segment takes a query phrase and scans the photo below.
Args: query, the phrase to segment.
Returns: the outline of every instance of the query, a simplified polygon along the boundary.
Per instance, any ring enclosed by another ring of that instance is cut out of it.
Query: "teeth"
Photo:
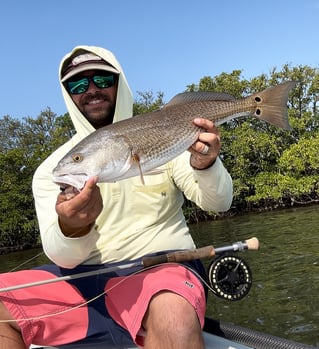
[[[89,104],[97,104],[102,102],[104,100],[93,100],[88,103]]]

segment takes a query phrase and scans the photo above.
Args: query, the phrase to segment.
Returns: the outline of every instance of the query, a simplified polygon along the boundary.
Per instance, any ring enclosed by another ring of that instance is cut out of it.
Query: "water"
[[[253,283],[250,293],[242,300],[235,302],[225,301],[209,293],[207,314],[211,317],[263,332],[319,347],[319,206],[308,207],[256,214],[249,214],[235,217],[225,220],[200,223],[190,227],[198,246],[213,245],[217,247],[229,244],[255,236],[260,240],[260,250],[247,252],[239,254],[248,262],[253,274]],[[29,250],[0,256],[0,272],[11,270],[21,263],[26,261],[38,254],[40,250]],[[47,262],[46,258],[41,254],[22,266],[26,268]],[[205,261],[206,267],[211,261]]]
[[[274,212],[244,215],[221,221],[206,222],[191,226],[191,230],[195,239],[200,246],[212,244],[217,247],[255,236],[260,240],[260,250],[246,252],[240,255],[248,263],[253,274],[253,283],[250,293],[244,299],[234,302],[223,300],[210,293],[209,297],[207,314],[211,317],[292,340],[312,345],[319,346],[319,210],[319,206],[313,206]],[[210,262],[206,261],[206,265]]]

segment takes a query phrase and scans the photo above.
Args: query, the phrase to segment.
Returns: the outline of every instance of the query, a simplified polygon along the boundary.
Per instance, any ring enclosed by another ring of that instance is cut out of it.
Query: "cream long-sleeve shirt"
[[[55,154],[42,164],[35,173],[33,185],[36,205],[44,251],[51,260],[60,266],[71,268],[81,263],[93,264],[129,260],[150,253],[163,250],[182,249],[194,248],[194,243],[184,218],[182,208],[184,193],[187,198],[193,201],[204,210],[225,211],[230,207],[232,196],[232,185],[231,178],[218,158],[211,168],[201,171],[193,170],[189,165],[189,153],[185,153],[164,166],[161,174],[144,176],[145,186],[141,182],[140,176],[114,183],[99,184],[103,200],[103,210],[97,220],[95,225],[87,235],[79,238],[71,238],[64,236],[59,227],[57,215],[55,211],[55,202],[60,189],[51,181],[51,172],[55,162],[51,162],[59,154]]]
[[[72,139],[57,150],[42,163],[35,173],[33,180],[33,191],[43,248],[47,256],[55,263],[63,267],[71,268],[82,263],[87,264],[95,264],[129,260],[154,252],[165,250],[194,248],[195,246],[186,223],[182,210],[183,194],[203,209],[219,212],[228,210],[232,200],[232,179],[219,158],[209,169],[199,171],[192,168],[189,163],[190,153],[186,152],[162,167],[162,173],[154,175],[148,175],[144,176],[145,186],[141,182],[140,176],[113,183],[98,183],[103,200],[103,209],[91,231],[85,236],[78,238],[72,238],[64,236],[59,227],[57,214],[55,210],[55,204],[60,188],[52,182],[52,170],[60,159],[76,144],[84,137],[94,130],[77,109],[61,83],[64,98],[77,133]],[[124,75],[115,57],[108,51],[98,48],[86,46],[81,46],[72,50],[83,49],[99,55],[119,70],[119,83],[116,109],[114,118],[114,122],[130,116],[132,101],[130,102],[131,95]],[[60,71],[65,61],[69,56],[68,54],[61,62]]]

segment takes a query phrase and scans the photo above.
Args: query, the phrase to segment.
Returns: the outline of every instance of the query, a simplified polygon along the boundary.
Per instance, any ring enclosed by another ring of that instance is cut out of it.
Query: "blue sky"
[[[52,1],[36,0],[12,0],[4,2],[1,6],[0,36],[2,45],[0,57],[0,64],[2,68],[1,89],[0,118],[6,115],[16,118],[28,116],[35,118],[48,106],[55,114],[62,115],[66,110],[58,82],[58,68],[61,58],[75,46],[82,44],[102,46],[114,52],[124,69],[134,96],[137,97],[137,91],[163,92],[166,101],[185,89],[187,85],[198,82],[203,76],[214,76],[237,69],[243,70],[243,76],[248,79],[264,73],[268,74],[273,67],[281,68],[286,63],[319,67],[319,41],[318,36],[319,0],[225,0],[221,1],[207,0],[163,0],[159,1],[145,0],[89,0],[56,0]]]

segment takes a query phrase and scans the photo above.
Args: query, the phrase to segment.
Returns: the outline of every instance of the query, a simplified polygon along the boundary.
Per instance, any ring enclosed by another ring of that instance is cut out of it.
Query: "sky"
[[[63,56],[78,45],[90,45],[101,46],[110,50],[116,55],[126,75],[134,97],[138,99],[138,92],[163,92],[166,103],[176,94],[185,90],[188,85],[199,82],[202,77],[209,76],[213,77],[222,73],[230,73],[234,70],[242,70],[242,77],[248,79],[264,74],[268,74],[275,66],[279,71],[283,65],[288,63],[292,66],[307,65],[319,68],[319,32],[318,28],[319,0],[225,0],[221,1],[209,0],[163,0],[159,1],[147,0],[56,0],[52,1],[34,0],[4,0],[1,6],[0,19],[0,40],[2,46],[0,52],[1,79],[0,100],[0,118],[7,115],[13,118],[31,117],[36,118],[49,107],[56,115],[62,115],[67,112],[58,81],[58,67]]]

